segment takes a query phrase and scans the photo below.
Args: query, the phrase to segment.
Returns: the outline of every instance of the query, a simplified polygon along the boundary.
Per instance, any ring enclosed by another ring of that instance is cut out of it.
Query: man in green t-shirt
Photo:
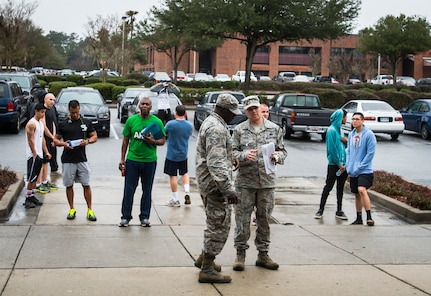
[[[119,227],[127,227],[132,218],[132,211],[133,199],[138,183],[141,176],[142,192],[140,207],[140,213],[139,218],[142,226],[146,227],[150,227],[149,219],[151,206],[151,195],[157,160],[157,155],[156,146],[161,146],[165,144],[165,137],[166,135],[162,121],[158,117],[151,115],[152,103],[150,98],[144,96],[140,99],[139,106],[140,113],[129,118],[126,122],[123,131],[123,138],[121,152],[121,160],[119,164],[119,169],[124,172],[125,179],[122,206],[122,215]],[[141,133],[143,130],[154,123],[156,123],[156,128],[160,129],[161,138],[156,139],[151,132]]]

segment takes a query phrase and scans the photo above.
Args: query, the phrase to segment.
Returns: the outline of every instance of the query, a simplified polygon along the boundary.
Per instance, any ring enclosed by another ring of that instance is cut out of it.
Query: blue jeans
[[[122,208],[122,219],[132,220],[132,209],[135,192],[138,184],[139,178],[141,179],[142,193],[140,204],[140,214],[139,216],[140,220],[145,219],[149,219],[151,207],[151,198],[152,189],[157,162],[138,162],[130,160],[126,160],[126,168]]]

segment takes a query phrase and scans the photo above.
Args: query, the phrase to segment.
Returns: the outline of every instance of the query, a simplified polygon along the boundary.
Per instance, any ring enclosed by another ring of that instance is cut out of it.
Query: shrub
[[[112,89],[112,97],[115,101],[117,98],[117,97],[119,94],[124,92],[126,88],[125,86],[114,86]]]
[[[86,78],[84,81],[85,84],[89,84],[100,83],[102,82],[102,79],[98,77],[89,77],[91,78]]]
[[[383,89],[385,90],[377,91],[375,94],[382,100],[387,102],[393,107],[398,110],[404,107],[414,100],[408,93],[400,92],[396,91],[396,89],[388,90],[390,89]]]
[[[65,78],[66,81],[70,81],[76,83],[76,85],[82,85],[84,84],[84,80],[83,76],[79,75],[69,75],[65,76]]]
[[[126,80],[130,79],[139,81],[138,82],[138,84],[144,84],[147,80],[148,82],[148,77],[140,73],[131,73],[126,75]]]
[[[77,86],[76,83],[68,81],[56,81],[49,83],[48,93],[49,92],[50,92],[57,96],[61,90],[62,89],[64,88]]]
[[[417,208],[421,210],[431,210],[431,189],[426,186],[409,182],[394,174],[383,171],[374,171],[374,177],[373,186],[370,188],[375,191],[393,198],[403,202],[413,207]]]
[[[310,88],[305,91],[305,92],[315,94],[319,96],[321,103],[322,107],[327,108],[334,109],[338,108],[342,105],[344,104],[346,95],[342,92],[337,90],[332,89]]]
[[[113,96],[113,88],[117,85],[110,83],[95,83],[91,84],[88,84],[87,87],[91,87],[95,89],[99,90],[99,91],[104,99],[107,100],[112,100]]]

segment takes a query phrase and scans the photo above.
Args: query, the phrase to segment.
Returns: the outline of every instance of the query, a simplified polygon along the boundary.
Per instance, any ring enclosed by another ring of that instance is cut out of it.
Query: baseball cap
[[[244,109],[246,110],[251,107],[256,106],[254,107],[259,107],[260,105],[260,101],[258,96],[248,96],[242,100],[243,106],[244,104]]]
[[[216,105],[225,109],[227,109],[236,115],[240,115],[242,114],[240,110],[238,108],[238,101],[233,95],[226,93],[219,95],[216,102]]]

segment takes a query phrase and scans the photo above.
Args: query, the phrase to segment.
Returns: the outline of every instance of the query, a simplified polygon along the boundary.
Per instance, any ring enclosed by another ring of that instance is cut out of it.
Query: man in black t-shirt
[[[66,188],[66,193],[70,209],[67,218],[69,220],[75,219],[76,213],[74,206],[74,194],[73,185],[76,181],[83,186],[84,194],[88,209],[87,212],[87,219],[91,221],[97,221],[96,217],[92,209],[92,193],[90,185],[90,169],[87,160],[85,146],[97,142],[97,134],[91,122],[80,115],[80,106],[78,100],[71,100],[68,105],[70,116],[67,120],[59,124],[55,140],[54,141],[56,146],[63,146],[64,148],[61,158],[62,166],[62,173],[63,183]]]

